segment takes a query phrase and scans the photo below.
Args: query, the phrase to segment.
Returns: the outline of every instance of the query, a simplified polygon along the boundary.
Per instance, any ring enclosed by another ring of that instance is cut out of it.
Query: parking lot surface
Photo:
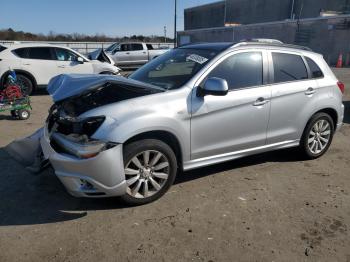
[[[14,139],[30,134],[42,125],[51,102],[50,97],[44,93],[32,97],[33,109],[31,119],[24,121],[14,120],[4,113],[0,114],[0,262],[7,261],[345,261],[350,261],[350,69],[338,69],[334,71],[347,87],[344,99],[346,114],[343,127],[335,136],[329,151],[318,160],[302,161],[296,150],[287,150],[258,155],[180,174],[175,184],[166,195],[156,202],[144,206],[134,207],[123,206],[117,199],[78,199],[67,194],[63,187],[50,169],[39,175],[32,175],[10,158],[3,148]]]

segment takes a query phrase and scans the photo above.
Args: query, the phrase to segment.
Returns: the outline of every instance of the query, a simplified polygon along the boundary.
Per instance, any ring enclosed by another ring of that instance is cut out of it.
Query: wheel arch
[[[177,158],[178,165],[181,169],[183,165],[182,163],[183,157],[182,152],[182,148],[178,138],[172,133],[168,131],[160,130],[155,130],[153,131],[148,131],[141,133],[135,135],[127,139],[123,144],[126,145],[131,143],[137,141],[144,139],[156,139],[161,141],[165,143],[171,147],[175,154]]]
[[[37,82],[35,78],[32,74],[27,71],[20,69],[15,69],[13,70],[17,73],[15,74],[20,74],[25,76],[29,78],[32,82],[33,86],[33,92],[37,87]],[[6,77],[10,74],[10,70],[8,70],[1,76],[0,80],[0,84],[3,85],[5,82]]]

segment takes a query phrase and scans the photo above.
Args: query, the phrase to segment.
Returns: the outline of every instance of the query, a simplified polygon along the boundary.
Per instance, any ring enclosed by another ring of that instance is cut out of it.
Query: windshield
[[[167,90],[180,88],[182,86],[187,82],[214,57],[217,55],[218,51],[201,49],[192,49],[181,48],[177,49],[174,49],[153,60],[130,75],[129,78],[154,85],[163,88]]]
[[[112,44],[105,49],[105,51],[109,52],[113,51],[118,44],[119,43],[114,43]]]

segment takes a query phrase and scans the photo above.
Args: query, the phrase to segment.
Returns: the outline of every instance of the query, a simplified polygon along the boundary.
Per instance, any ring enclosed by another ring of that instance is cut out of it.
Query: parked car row
[[[178,170],[188,170],[277,149],[297,147],[306,158],[313,159],[320,157],[328,150],[335,132],[341,127],[344,115],[342,100],[344,85],[338,81],[321,55],[305,48],[275,43],[244,42],[235,44],[229,43],[195,44],[174,49],[148,63],[126,78],[115,76],[93,76],[61,75],[52,79],[48,88],[54,102],[44,127],[28,138],[13,143],[9,149],[12,155],[39,169],[49,161],[55,170],[57,176],[72,195],[80,197],[102,197],[119,196],[129,204],[138,205],[156,200],[168,190],[174,181]]]
[[[145,64],[151,60],[163,54],[170,50],[163,48],[156,49],[150,44],[139,42],[126,42],[124,43],[114,43],[105,49],[106,53],[110,55],[116,65],[125,68],[132,68],[139,67]],[[89,54],[93,55],[99,51],[95,51]]]
[[[108,74],[117,75],[122,70],[113,64],[112,59],[101,50],[95,54],[92,60],[74,50],[69,48],[56,45],[46,44],[19,44],[17,43],[9,46],[4,46],[0,45],[0,87],[4,86],[11,69],[16,71],[18,81],[26,94],[31,94],[34,90],[47,86],[51,78],[60,74]]]

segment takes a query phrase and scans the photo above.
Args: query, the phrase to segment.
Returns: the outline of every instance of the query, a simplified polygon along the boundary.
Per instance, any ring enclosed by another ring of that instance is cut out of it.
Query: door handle
[[[130,54],[130,52],[126,52],[126,54]]]
[[[29,63],[25,63],[22,65],[32,65]]]
[[[62,68],[66,68],[66,66],[64,65],[60,65],[57,67]]]
[[[143,54],[146,54],[146,52],[143,52]]]
[[[305,94],[307,95],[311,95],[315,93],[316,91],[311,87],[310,87],[306,90]]]
[[[264,105],[270,101],[270,100],[264,98],[264,97],[260,97],[252,104],[255,106],[260,106]]]

